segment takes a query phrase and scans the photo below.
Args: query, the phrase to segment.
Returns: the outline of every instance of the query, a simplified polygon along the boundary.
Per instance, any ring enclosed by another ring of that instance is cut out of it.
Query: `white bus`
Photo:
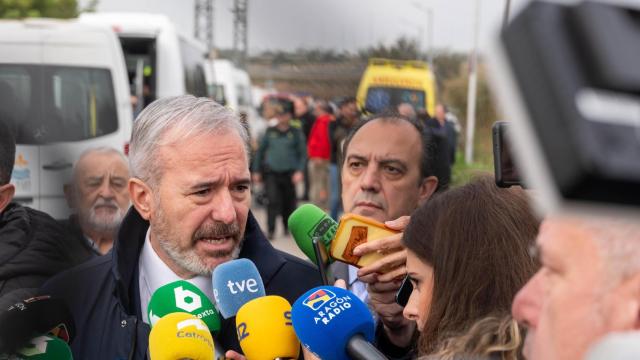
[[[258,116],[252,100],[252,84],[249,75],[246,71],[235,66],[232,61],[225,59],[206,60],[207,65],[205,69],[206,79],[209,95],[211,98],[235,111],[240,117],[245,119],[248,123],[252,137],[256,138],[258,134],[263,133],[266,127]]]
[[[202,43],[178,33],[175,27],[167,16],[158,14],[134,13],[85,13],[80,16],[80,21],[85,23],[110,27],[119,37],[126,63],[131,91],[131,95],[135,95],[138,100],[137,112],[156,99],[162,97],[189,94],[200,97],[208,95],[205,77],[204,63],[206,48]]]
[[[69,212],[64,196],[63,186],[70,178],[73,165],[83,151],[90,147],[109,146],[125,152],[131,133],[132,110],[128,93],[127,75],[122,53],[117,37],[109,30],[88,26],[72,20],[30,19],[21,21],[0,21],[0,119],[8,123],[16,135],[16,159],[11,181],[16,187],[15,200],[31,207],[44,211],[57,218],[65,218]]]

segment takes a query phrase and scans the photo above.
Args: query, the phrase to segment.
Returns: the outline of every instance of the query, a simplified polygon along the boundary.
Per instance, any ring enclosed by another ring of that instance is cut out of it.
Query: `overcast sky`
[[[434,16],[434,29],[433,40],[435,48],[466,51],[472,48],[475,10],[476,1],[481,2],[479,42],[481,50],[487,46],[488,40],[500,26],[506,0],[253,0],[249,0],[249,49],[252,54],[266,49],[329,48],[339,50],[356,50],[380,43],[389,44],[402,35],[420,39],[422,49],[427,48],[427,23],[426,8],[432,9]],[[194,0],[100,0],[98,11],[142,11],[168,14],[182,33],[193,34]],[[233,0],[215,0],[215,43],[217,47],[228,48],[232,46],[232,11]],[[530,0],[511,0],[512,15]],[[79,0],[80,4],[85,4],[88,0]]]

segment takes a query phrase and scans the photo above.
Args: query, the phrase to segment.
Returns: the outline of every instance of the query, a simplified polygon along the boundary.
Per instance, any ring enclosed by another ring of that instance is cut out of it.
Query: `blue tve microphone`
[[[212,276],[213,292],[217,308],[221,315],[226,319],[235,316],[237,312],[243,305],[249,301],[266,295],[263,283],[259,273],[254,263],[247,259],[237,259],[218,265],[214,270]]]
[[[367,307],[357,296],[346,290],[331,286],[319,286],[305,293],[292,306],[292,321],[295,332],[302,344],[320,358],[325,359],[349,360],[354,359],[386,359],[372,344],[375,329],[374,320]]]

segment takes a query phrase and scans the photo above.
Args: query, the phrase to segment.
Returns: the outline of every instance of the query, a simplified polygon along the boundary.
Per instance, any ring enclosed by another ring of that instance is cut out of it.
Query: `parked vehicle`
[[[264,132],[265,125],[258,115],[253,105],[252,97],[251,82],[249,75],[246,71],[235,66],[230,60],[224,59],[216,59],[212,60],[207,60],[207,67],[205,71],[206,77],[207,87],[209,91],[209,96],[220,103],[234,110],[243,118],[247,120],[252,137],[255,139],[259,133]]]
[[[195,96],[207,96],[208,92],[205,76],[205,59],[206,47],[199,41],[178,33],[173,24],[167,16],[158,14],[132,13],[85,13],[80,16],[80,22],[95,25],[109,26],[117,35],[121,43],[129,77],[131,92],[138,100],[138,107],[136,113],[157,98],[187,94],[191,94]]]
[[[357,94],[357,100],[360,107],[367,112],[375,113],[396,108],[400,103],[410,103],[417,111],[424,110],[433,117],[436,103],[436,83],[434,75],[427,63],[415,60],[404,61],[374,58],[369,60],[369,63],[362,77]]]
[[[70,179],[72,166],[82,152],[89,147],[108,146],[125,151],[130,137],[132,115],[124,60],[118,39],[110,30],[86,25],[73,20],[29,19],[0,21],[0,116],[14,128],[17,140],[16,162],[11,181],[16,187],[16,201],[48,213],[57,218],[67,217],[69,211],[63,193],[63,185]]]

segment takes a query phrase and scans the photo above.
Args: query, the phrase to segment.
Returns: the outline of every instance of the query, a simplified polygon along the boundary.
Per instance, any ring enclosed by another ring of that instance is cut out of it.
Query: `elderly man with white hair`
[[[104,255],[111,249],[118,229],[130,204],[129,194],[127,188],[127,183],[129,179],[129,170],[128,161],[122,153],[115,149],[107,147],[87,149],[80,157],[74,168],[72,180],[70,184],[65,185],[65,194],[69,207],[74,210],[74,214],[64,222],[69,236],[67,240],[72,249],[71,254],[80,262],[87,260],[94,256]]]
[[[543,222],[537,241],[542,267],[517,295],[512,306],[513,316],[528,328],[524,351],[525,357],[529,360],[582,359],[592,345],[608,334],[616,332],[626,332],[640,329],[640,224],[637,219],[604,216],[565,214],[550,217]]]

